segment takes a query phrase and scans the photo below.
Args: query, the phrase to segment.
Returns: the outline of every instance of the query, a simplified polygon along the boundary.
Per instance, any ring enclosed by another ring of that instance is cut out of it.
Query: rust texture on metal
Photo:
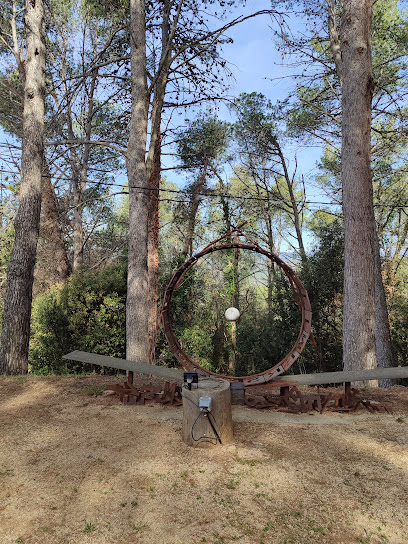
[[[232,381],[243,381],[245,386],[261,384],[269,382],[288,370],[298,358],[303,350],[311,332],[311,323],[312,313],[307,291],[299,278],[291,268],[277,256],[258,245],[237,227],[227,234],[207,246],[200,252],[194,255],[183,263],[174,274],[164,293],[161,316],[164,330],[170,349],[180,364],[188,371],[194,371],[203,376],[215,376]],[[173,331],[170,312],[172,295],[180,285],[185,274],[204,256],[216,251],[232,249],[236,248],[255,252],[264,256],[278,265],[283,271],[288,279],[294,295],[295,301],[301,314],[301,321],[300,330],[296,341],[289,353],[280,361],[266,371],[248,376],[236,376],[221,375],[210,371],[202,367],[184,352]],[[245,238],[250,244],[237,241],[219,244],[226,238],[234,237],[238,240],[240,236]]]
[[[321,414],[327,407],[339,412],[355,412],[360,405],[365,408],[371,413],[385,412],[390,413],[386,405],[364,399],[358,390],[351,387],[350,383],[346,382],[344,390],[340,388],[328,391],[317,388],[317,392],[306,393],[301,391],[294,385],[280,381],[279,394],[272,394],[272,392],[255,393],[256,388],[245,388],[245,404],[250,407],[260,409],[273,408],[279,411],[290,413],[306,413],[312,411],[317,411]],[[157,386],[143,385],[136,387],[132,383],[133,377],[130,372],[127,381],[121,384],[110,384],[106,388],[116,393],[124,404],[132,404],[143,405],[150,402],[155,402],[177,406],[181,406],[183,402],[181,385],[167,381]]]
[[[250,388],[246,391],[245,398],[245,402],[247,406],[260,409],[269,408],[275,408],[281,411],[292,413],[304,413],[312,411],[317,411],[321,413],[328,407],[332,407],[335,411],[344,412],[355,412],[360,405],[366,408],[370,413],[385,412],[390,413],[386,405],[370,401],[361,397],[360,391],[351,387],[350,383],[346,382],[344,390],[339,389],[326,392],[322,392],[318,387],[317,392],[309,393],[305,393],[301,391],[294,385],[284,385],[280,387],[280,391],[278,395],[273,395],[270,393],[259,394],[249,393]]]
[[[144,385],[136,388],[133,384],[133,377],[129,372],[128,380],[122,384],[113,384],[106,386],[107,389],[115,392],[119,397],[121,402],[126,403],[143,405],[149,401],[157,402],[163,404],[167,404],[179,406],[182,405],[181,386],[177,384],[168,382],[158,386]]]

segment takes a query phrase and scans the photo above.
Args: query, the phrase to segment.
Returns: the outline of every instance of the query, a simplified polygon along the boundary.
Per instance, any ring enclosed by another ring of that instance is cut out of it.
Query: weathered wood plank
[[[142,374],[154,375],[168,379],[183,380],[183,370],[174,368],[170,368],[138,362],[134,362],[122,359],[80,351],[75,351],[63,356],[64,359],[113,368],[129,371]]]
[[[338,383],[375,380],[384,378],[395,379],[408,378],[408,366],[406,367],[380,368],[367,370],[330,372],[311,374],[289,375],[283,375],[268,384],[281,385],[281,382],[287,384],[288,382],[300,385],[322,385],[332,383]],[[92,364],[125,370],[143,374],[153,375],[169,379],[183,380],[183,369],[170,368],[153,365],[146,363],[134,362],[122,359],[80,351],[74,351],[64,356],[64,359],[73,360],[85,363]],[[261,384],[253,387],[262,387],[267,384]]]
[[[366,370],[348,371],[331,372],[311,374],[289,375],[280,376],[283,380],[296,383],[300,385],[320,385],[332,383],[338,383],[375,380],[384,378],[395,379],[408,378],[408,367],[394,367],[390,368],[379,368]]]

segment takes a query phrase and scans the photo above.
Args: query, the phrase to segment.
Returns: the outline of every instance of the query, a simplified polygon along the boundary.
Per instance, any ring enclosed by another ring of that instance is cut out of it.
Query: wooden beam
[[[404,378],[408,378],[408,366],[406,367],[400,367],[380,368],[365,370],[347,371],[331,372],[311,374],[289,375],[283,375],[274,380],[264,384],[258,384],[255,386],[250,386],[251,389],[255,388],[288,386],[292,384],[303,385],[321,385],[333,383],[340,383],[362,381],[376,380],[384,378],[397,380]]]
[[[270,386],[269,387],[294,384],[303,385],[320,385],[332,383],[340,383],[360,381],[378,380],[384,378],[398,380],[396,379],[408,378],[408,366],[401,367],[379,368],[367,370],[346,371],[293,375],[283,375],[275,380],[264,384],[258,384],[250,388]],[[85,363],[125,370],[142,374],[153,375],[169,379],[179,380],[183,380],[184,369],[171,368],[163,367],[146,363],[134,362],[122,359],[80,351],[74,351],[62,357],[65,359],[77,361]]]
[[[408,378],[408,367],[392,367],[388,368],[379,368],[366,370],[346,371],[332,372],[312,374],[294,375],[293,376],[287,375],[284,378],[289,381],[297,381],[298,384],[303,385],[312,385],[349,382],[362,381],[376,380],[385,378],[392,379]]]
[[[80,351],[75,351],[63,356],[64,359],[113,368],[143,374],[153,375],[155,376],[182,381],[184,372],[182,369],[170,368],[145,363],[135,362],[117,358]]]

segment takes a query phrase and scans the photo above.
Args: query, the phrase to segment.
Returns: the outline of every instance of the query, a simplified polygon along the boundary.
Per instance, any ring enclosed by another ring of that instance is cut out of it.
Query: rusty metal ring
[[[248,244],[238,242],[219,245],[211,244],[200,252],[194,255],[183,263],[174,274],[166,288],[163,299],[162,316],[163,327],[171,351],[183,368],[189,371],[196,371],[201,375],[214,376],[232,381],[243,381],[244,385],[258,385],[270,381],[289,369],[298,358],[303,350],[311,332],[311,321],[312,313],[308,293],[299,278],[292,269],[277,256],[254,243]],[[193,361],[182,349],[173,331],[170,314],[170,303],[173,292],[177,289],[183,277],[197,262],[200,258],[215,251],[232,249],[235,248],[243,249],[256,252],[264,255],[279,266],[283,270],[289,281],[297,304],[300,310],[302,319],[299,335],[294,345],[288,354],[278,363],[266,371],[254,375],[237,377],[217,374],[202,367]]]

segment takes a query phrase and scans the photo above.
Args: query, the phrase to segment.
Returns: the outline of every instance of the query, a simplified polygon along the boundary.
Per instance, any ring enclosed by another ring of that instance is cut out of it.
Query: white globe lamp
[[[225,312],[225,317],[227,321],[236,321],[240,317],[240,313],[238,309],[234,307],[229,307]]]

